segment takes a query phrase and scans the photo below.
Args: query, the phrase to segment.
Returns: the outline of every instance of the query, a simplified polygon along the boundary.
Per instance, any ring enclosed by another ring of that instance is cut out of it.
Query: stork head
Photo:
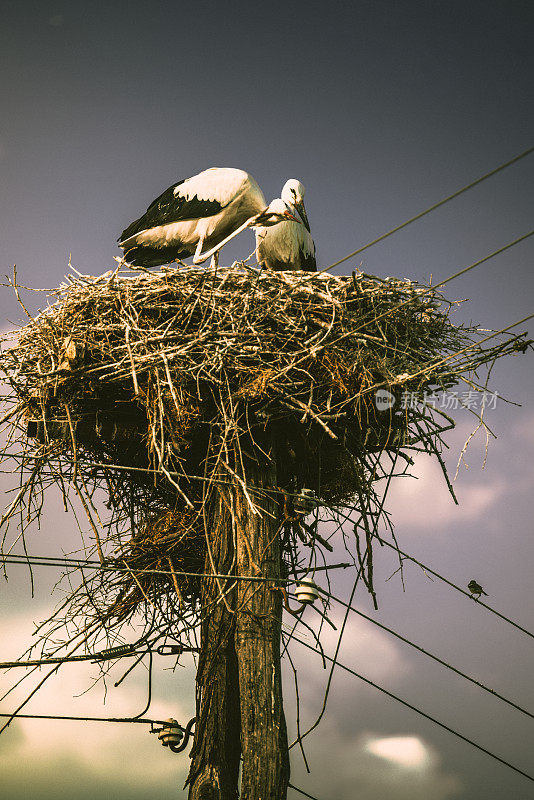
[[[269,227],[284,221],[300,222],[290,210],[285,202],[280,198],[276,198],[260,213],[253,217],[248,227]]]
[[[304,200],[305,188],[299,180],[295,179],[290,179],[286,181],[282,190],[281,197],[284,201],[294,207],[298,212],[307,230],[310,231],[309,223],[304,205]]]

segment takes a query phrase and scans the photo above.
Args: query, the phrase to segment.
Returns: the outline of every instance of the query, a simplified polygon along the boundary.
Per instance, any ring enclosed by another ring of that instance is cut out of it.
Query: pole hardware
[[[199,648],[185,646],[180,644],[161,644],[156,651],[160,656],[174,655],[178,656],[185,652],[198,652]]]
[[[136,650],[136,644],[125,644],[100,651],[94,654],[95,661],[108,660],[117,658],[128,655],[133,655]]]
[[[297,600],[304,605],[313,604],[320,596],[317,586],[311,578],[302,578],[296,585],[295,592]]]
[[[189,739],[192,735],[192,728],[196,720],[195,716],[189,721],[184,729],[174,718],[170,718],[163,723],[161,728],[155,728],[152,726],[150,733],[158,733],[158,738],[164,747],[168,747],[172,752],[177,753],[182,752],[187,746]]]
[[[300,494],[293,498],[293,503],[295,511],[298,515],[306,516],[312,512],[317,506],[317,500],[315,490],[308,488],[303,488],[300,493]]]

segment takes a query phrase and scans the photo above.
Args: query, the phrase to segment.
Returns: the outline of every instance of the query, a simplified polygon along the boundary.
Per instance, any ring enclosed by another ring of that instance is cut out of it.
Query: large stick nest
[[[447,390],[463,378],[474,391],[482,390],[475,373],[500,356],[525,348],[520,336],[486,342],[487,333],[457,325],[450,319],[452,305],[433,289],[405,280],[292,272],[261,272],[241,265],[215,270],[188,268],[71,278],[55,292],[55,301],[15,335],[15,341],[1,356],[0,366],[13,391],[8,418],[11,445],[5,456],[18,459],[22,488],[1,521],[6,524],[23,505],[28,523],[40,515],[43,491],[51,484],[58,485],[68,503],[72,485],[86,511],[99,559],[107,567],[92,580],[89,600],[78,593],[74,609],[98,616],[107,627],[130,619],[139,609],[157,610],[163,620],[171,618],[170,609],[193,608],[199,596],[199,580],[182,572],[202,573],[206,551],[206,508],[210,489],[217,480],[239,481],[245,477],[241,460],[229,452],[257,453],[266,426],[277,442],[278,481],[291,531],[283,540],[288,563],[297,564],[305,537],[290,504],[303,487],[314,489],[324,506],[356,505],[367,546],[382,510],[373,485],[390,473],[399,455],[418,449],[440,456],[443,431],[455,424],[444,412],[422,401],[426,393]],[[100,489],[105,492],[110,514],[103,522],[97,510]],[[377,390],[387,402],[377,405]]]

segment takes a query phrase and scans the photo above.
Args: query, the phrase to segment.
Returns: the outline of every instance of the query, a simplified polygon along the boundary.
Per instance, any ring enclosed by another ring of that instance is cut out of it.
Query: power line
[[[482,601],[474,598],[471,594],[441,575],[431,568],[401,550],[396,546],[384,539],[379,538],[380,543],[385,545],[396,551],[399,555],[411,561],[419,566],[425,571],[430,573],[443,582],[447,584],[473,601],[479,606],[483,607],[523,633],[534,639],[534,633],[533,633],[499,612]]]
[[[428,566],[403,551],[396,545],[377,535],[376,537],[380,544],[388,547],[393,550],[399,555],[416,564],[425,571],[430,573],[440,580],[453,588],[474,602],[479,606],[483,607],[523,633],[534,639],[534,633],[533,633],[499,612],[479,599],[475,599],[472,594],[466,591]],[[354,524],[354,520],[337,509],[337,514],[348,522]]]
[[[297,787],[290,783],[288,783],[288,787],[308,798],[310,798],[310,800],[317,800],[319,799],[312,795]]]
[[[336,602],[350,610],[389,633],[448,669],[481,688],[512,707],[526,715],[534,719],[534,714],[503,696],[499,693],[458,669],[395,631],[331,594],[325,591],[321,587],[317,587],[319,592],[331,598]]]
[[[65,717],[49,715],[42,718],[59,719],[71,719],[83,721],[109,721],[113,722],[128,721],[132,721],[136,719],[141,719],[148,710],[152,701],[152,679],[153,651],[149,648],[147,653],[149,657],[148,676],[147,701],[143,708],[135,717],[123,718],[72,717]],[[14,712],[0,714],[0,717],[5,717],[9,719],[0,729],[0,735],[6,730],[15,718],[27,716],[19,713],[27,704],[49,678],[56,674],[61,666],[60,662],[53,667],[31,691],[27,697],[18,705]],[[117,686],[131,670],[131,667],[115,685]],[[35,715],[26,715],[30,718],[40,718]],[[145,656],[144,652],[139,660],[135,662],[137,664]]]
[[[434,361],[414,374],[409,376],[410,379],[431,369],[435,369],[436,366],[450,360],[471,349],[478,347],[483,343],[533,318],[533,313],[513,323],[498,331],[492,333],[481,340],[474,341],[466,347],[449,355],[439,361]],[[419,298],[426,294],[433,292],[436,287],[445,283],[479,265],[527,238],[534,235],[534,230],[515,240],[502,247],[485,257],[455,273],[434,287],[429,287],[421,291],[416,297]],[[398,305],[392,307],[375,317],[373,321],[376,322],[381,319],[390,315],[413,302],[413,298],[409,298]],[[375,390],[381,386],[388,385],[384,381],[359,392],[360,395],[367,394]],[[360,329],[356,328],[356,329],[339,337],[336,342],[355,334]],[[361,328],[365,328],[365,323],[362,323]]]
[[[66,567],[95,569],[106,571],[125,572],[131,572],[135,574],[150,574],[172,576],[172,572],[166,570],[146,569],[142,570],[102,565],[98,561],[52,558],[54,557],[22,556],[11,556],[0,556],[0,563],[9,563],[19,565],[49,566],[62,568]],[[471,594],[437,572],[384,539],[379,538],[380,543],[394,550],[401,556],[416,564],[476,603],[533,639],[533,633],[479,599],[475,599]],[[218,578],[232,580],[239,580],[255,582],[267,582],[274,579],[257,576],[240,576],[225,574],[216,574],[189,572],[175,570],[175,574],[186,577]],[[312,571],[326,570],[349,567],[353,564],[343,563],[316,567]],[[295,581],[290,578],[276,578],[277,582],[291,583]],[[336,512],[350,522],[350,518],[342,514],[337,508]],[[309,572],[310,570],[302,568],[301,572]]]
[[[133,723],[167,725],[167,721],[147,719],[148,718],[126,717],[122,718],[104,717],[92,717],[78,716],[56,715],[28,714],[18,714],[0,713],[0,717],[5,718],[9,717],[12,719],[38,719],[59,720],[82,721],[125,723]]]
[[[534,152],[534,147],[532,147],[499,166],[434,204],[425,210],[412,217],[403,223],[395,227],[326,268],[320,272],[324,272],[330,270],[349,259],[361,253],[412,223],[416,221],[464,193],[473,188],[494,175],[519,161]]]
[[[16,661],[0,662],[0,669],[6,669],[10,668],[40,666],[50,664],[61,664],[71,662],[94,661],[98,662],[115,659],[128,656],[137,656],[141,653],[136,649],[136,644],[130,645],[122,645],[94,653],[89,654],[58,657],[52,656],[39,659],[34,659],[23,661]],[[148,654],[148,649],[142,653]]]
[[[455,278],[467,272],[499,254],[534,235],[534,229],[526,234],[522,235],[511,242],[469,266],[455,273],[444,280],[434,285],[434,289],[444,285]]]
[[[0,563],[20,565],[45,566],[60,568],[85,569],[95,569],[100,571],[117,572],[122,572],[134,574],[149,574],[169,576],[176,575],[186,577],[211,578],[218,578],[236,581],[266,582],[289,583],[295,582],[295,578],[274,578],[262,576],[245,576],[229,574],[222,574],[189,572],[177,570],[141,569],[102,564],[95,560],[90,560],[40,556],[13,555],[5,556],[0,555]],[[311,568],[297,568],[296,573],[304,573],[322,571],[352,567],[353,563],[340,563],[331,565],[319,566]]]
[[[151,646],[144,650],[137,650],[139,643],[121,645],[90,654],[71,656],[57,657],[53,656],[23,661],[19,660],[6,662],[0,662],[0,669],[40,666],[51,664],[62,664],[72,662],[91,661],[96,664],[103,661],[136,656],[139,662],[142,657],[153,652]],[[163,644],[156,648],[155,652],[162,656],[173,655],[179,656],[185,653],[197,652],[198,648],[188,646],[180,644]]]
[[[477,749],[526,778],[534,782],[534,777],[508,762],[482,746],[413,705],[392,693],[338,661],[337,666],[375,688],[389,697],[395,700],[414,711],[418,714],[473,746]],[[298,642],[310,650],[320,655],[320,651],[315,648],[294,635],[294,640]],[[325,654],[323,657],[332,662],[332,658]]]
[[[534,719],[534,714],[472,677],[393,630],[320,587],[317,587],[319,592],[389,633],[425,655],[509,705],[528,716]],[[135,645],[122,645],[117,647],[91,654],[24,661],[0,662],[0,668],[35,666],[56,663],[91,660],[98,661],[126,656],[136,656]],[[234,576],[222,575],[216,576],[206,573],[200,577],[216,577],[247,580],[248,576]],[[74,566],[65,559],[65,563],[58,564],[38,561],[37,564],[43,566]],[[74,565],[80,568],[88,567],[101,568],[98,562],[90,563],[80,562]],[[342,564],[323,567],[318,569],[329,569],[350,566],[349,564]],[[10,558],[4,560],[14,563],[26,564],[28,560],[21,556],[19,560],[12,562]],[[453,587],[470,597],[467,592],[463,592],[459,587]],[[162,574],[171,575],[169,571],[161,571]],[[143,573],[145,570],[135,570],[136,573]],[[291,579],[279,579],[291,583]],[[254,580],[262,580],[255,575]],[[194,576],[198,573],[186,573]],[[161,572],[157,570],[153,570],[156,574]]]

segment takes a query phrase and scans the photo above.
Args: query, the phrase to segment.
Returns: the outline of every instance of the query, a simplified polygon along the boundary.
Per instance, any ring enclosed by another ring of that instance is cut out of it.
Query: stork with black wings
[[[198,264],[206,260],[206,251],[218,251],[218,246],[233,233],[246,227],[252,227],[257,216],[259,220],[266,206],[262,192],[254,179],[243,170],[231,168],[210,168],[188,179],[180,181],[170,187],[151,203],[144,215],[128,226],[120,236],[118,243],[124,252],[124,260],[134,266],[152,267],[169,263],[175,260],[193,255],[193,263]]]

